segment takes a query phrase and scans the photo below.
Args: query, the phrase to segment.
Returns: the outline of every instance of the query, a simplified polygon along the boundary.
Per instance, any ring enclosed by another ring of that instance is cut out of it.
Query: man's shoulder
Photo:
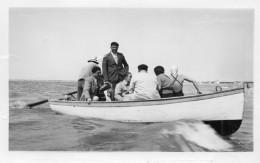
[[[111,53],[106,54],[103,58],[103,60],[106,59],[110,60],[114,58],[113,57]]]
[[[108,57],[111,53],[110,52],[106,54],[105,53],[104,57]]]
[[[123,53],[117,52],[117,56],[118,55],[124,56]]]
[[[157,76],[150,74],[147,73],[144,77],[145,77],[145,80],[157,81]],[[162,79],[162,77],[158,77],[161,79]]]
[[[85,81],[91,82],[95,80],[94,79],[93,76],[90,76],[86,78]]]
[[[158,78],[163,78],[165,76],[162,74],[157,75],[159,76],[155,76]]]

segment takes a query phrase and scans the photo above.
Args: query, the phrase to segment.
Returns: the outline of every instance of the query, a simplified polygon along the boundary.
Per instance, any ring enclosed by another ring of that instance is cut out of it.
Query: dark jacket
[[[102,65],[102,69],[103,73],[104,81],[108,81],[112,83],[118,83],[118,82],[123,80],[123,75],[129,71],[128,63],[127,63],[123,54],[121,53],[117,53],[118,60],[118,64],[117,65],[111,53],[108,53],[103,59]]]

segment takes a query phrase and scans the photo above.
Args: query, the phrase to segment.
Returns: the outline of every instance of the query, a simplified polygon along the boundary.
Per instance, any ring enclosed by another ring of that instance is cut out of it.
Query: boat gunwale
[[[54,100],[50,100],[50,105],[58,105],[71,106],[76,107],[74,106],[81,107],[127,107],[140,106],[159,105],[171,104],[176,103],[180,103],[192,101],[206,100],[208,99],[226,96],[242,93],[244,93],[244,88],[234,88],[236,89],[227,90],[219,92],[214,92],[205,94],[201,94],[189,96],[185,96],[175,97],[156,99],[152,100],[136,101],[110,101],[112,102],[103,101],[93,102],[89,104],[83,101],[68,101]]]

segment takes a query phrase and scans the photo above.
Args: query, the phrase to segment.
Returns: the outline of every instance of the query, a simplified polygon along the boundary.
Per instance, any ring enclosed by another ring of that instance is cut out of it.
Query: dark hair
[[[93,67],[92,72],[92,73],[96,73],[99,69],[101,71],[100,67]]]
[[[120,45],[116,42],[112,42],[111,45],[111,46],[116,45],[114,46],[118,46]]]
[[[138,66],[138,70],[140,71],[143,70],[147,71],[148,67],[147,65],[143,64],[142,64]]]
[[[126,79],[130,73],[132,76],[132,73],[130,72],[126,72],[128,73],[124,73],[123,77],[125,78],[123,79]]]
[[[165,71],[163,67],[161,66],[156,66],[154,69],[155,74],[158,75],[163,74]]]

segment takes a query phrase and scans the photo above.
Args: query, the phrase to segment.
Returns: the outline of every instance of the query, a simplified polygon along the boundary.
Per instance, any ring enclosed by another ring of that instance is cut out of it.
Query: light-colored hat
[[[92,56],[88,61],[89,62],[93,62],[97,64],[99,64],[99,63],[96,56]]]

